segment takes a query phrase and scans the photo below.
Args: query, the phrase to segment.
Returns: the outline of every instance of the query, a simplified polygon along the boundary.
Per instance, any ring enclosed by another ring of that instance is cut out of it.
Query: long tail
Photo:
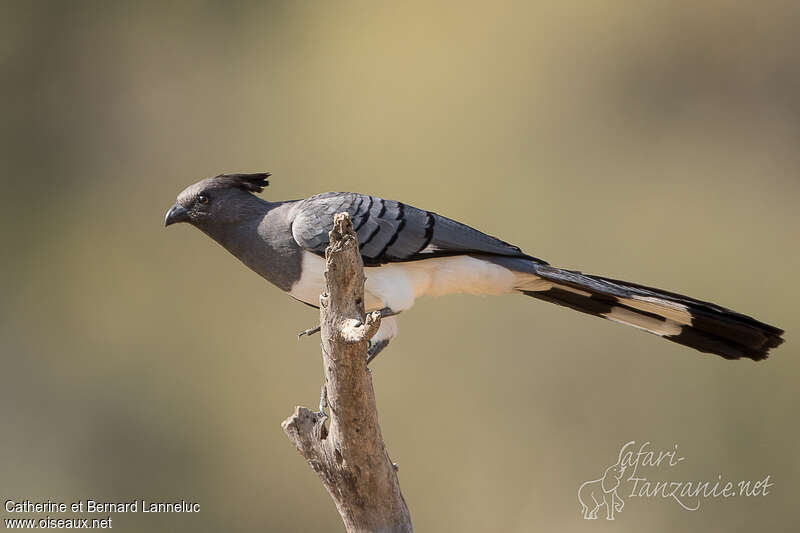
[[[767,358],[769,350],[782,344],[783,330],[714,304],[658,289],[627,282],[556,268],[547,264],[517,259],[498,259],[494,261],[515,271],[518,281],[517,290],[526,295],[641,329],[682,345],[729,359],[749,358],[757,361]]]

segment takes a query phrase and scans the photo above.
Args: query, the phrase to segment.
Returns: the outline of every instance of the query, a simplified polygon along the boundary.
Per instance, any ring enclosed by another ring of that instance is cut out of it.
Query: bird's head
[[[186,188],[178,195],[176,203],[167,211],[165,218],[165,227],[180,222],[187,222],[201,229],[208,227],[212,221],[216,224],[229,223],[235,222],[245,214],[248,201],[255,199],[251,193],[260,193],[268,184],[269,173],[258,173],[254,174],[225,174],[202,180]]]

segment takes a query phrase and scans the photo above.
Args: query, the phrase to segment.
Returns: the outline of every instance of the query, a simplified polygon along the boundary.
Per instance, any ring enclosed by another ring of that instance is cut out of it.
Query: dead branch
[[[320,312],[323,362],[330,415],[329,429],[325,427],[326,415],[299,406],[282,424],[283,430],[320,478],[334,501],[348,532],[413,532],[409,512],[401,492],[395,469],[385,448],[380,429],[371,375],[366,365],[368,341],[380,326],[380,312],[364,315],[364,272],[356,237],[350,218],[346,213],[335,214],[333,229],[330,233],[330,244],[326,251],[326,291],[320,297]]]

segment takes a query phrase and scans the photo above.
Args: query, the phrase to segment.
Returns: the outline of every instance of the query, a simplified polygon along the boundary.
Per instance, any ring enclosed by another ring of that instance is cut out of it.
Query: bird
[[[517,294],[541,300],[648,332],[671,342],[728,359],[762,360],[783,341],[783,330],[721,306],[657,288],[556,267],[525,253],[518,247],[439,214],[398,202],[358,193],[328,192],[297,200],[270,202],[258,196],[269,184],[270,172],[243,174],[222,174],[198,181],[181,192],[165,217],[165,226],[186,222],[205,233],[256,273],[301,302],[317,308],[324,285],[325,252],[335,213],[348,212],[357,236],[366,276],[364,306],[366,311],[381,311],[381,325],[368,344],[367,363],[376,357],[398,333],[397,316],[410,309],[419,296],[461,293],[484,295]]]

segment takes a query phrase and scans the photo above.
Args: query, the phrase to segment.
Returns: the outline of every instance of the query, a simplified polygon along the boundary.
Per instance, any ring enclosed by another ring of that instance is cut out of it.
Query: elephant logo
[[[607,468],[601,478],[585,482],[579,487],[578,498],[582,510],[583,518],[587,520],[593,520],[598,518],[598,513],[601,507],[605,506],[607,520],[615,520],[614,513],[621,512],[624,506],[624,501],[618,496],[617,491],[625,469],[620,460],[615,464]]]

